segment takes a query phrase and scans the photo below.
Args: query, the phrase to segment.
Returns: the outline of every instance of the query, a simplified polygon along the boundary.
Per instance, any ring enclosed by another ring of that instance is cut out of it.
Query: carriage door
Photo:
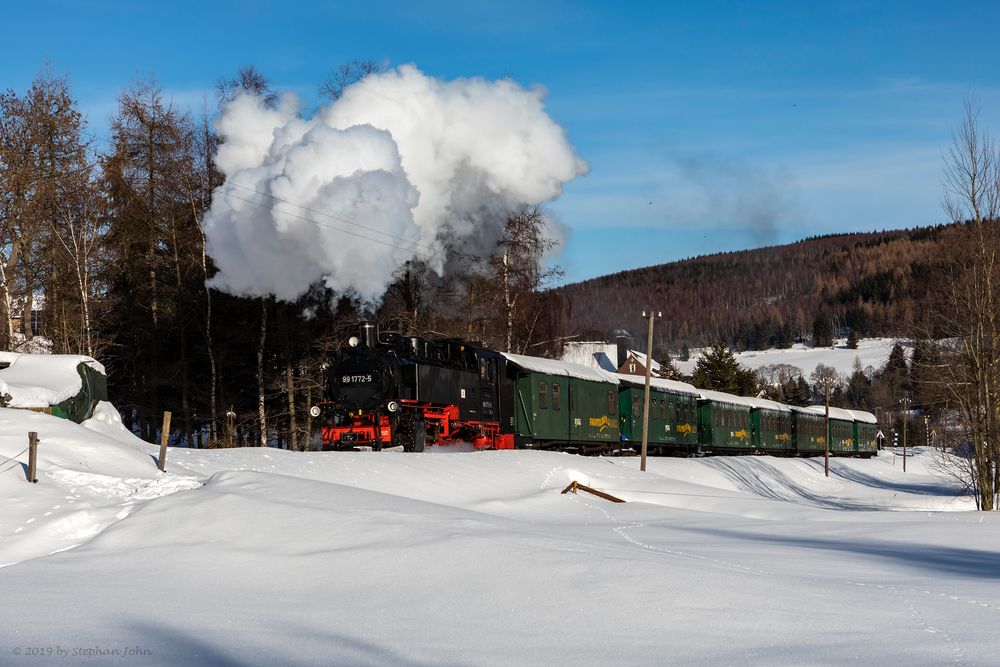
[[[482,421],[490,422],[497,421],[497,360],[480,357],[479,362],[479,367],[482,403]]]

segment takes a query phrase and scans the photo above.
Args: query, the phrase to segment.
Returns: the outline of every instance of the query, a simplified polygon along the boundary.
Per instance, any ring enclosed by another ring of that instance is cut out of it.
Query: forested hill
[[[656,328],[656,348],[706,345],[721,340],[747,350],[789,345],[797,337],[812,338],[814,330],[842,333],[852,329],[862,336],[913,336],[924,316],[934,269],[955,229],[945,225],[928,228],[812,237],[792,244],[705,256],[612,274],[554,289],[560,311],[556,317],[564,331],[586,337],[606,338],[622,327],[640,339],[645,331],[641,311],[650,307],[663,311],[663,320]]]

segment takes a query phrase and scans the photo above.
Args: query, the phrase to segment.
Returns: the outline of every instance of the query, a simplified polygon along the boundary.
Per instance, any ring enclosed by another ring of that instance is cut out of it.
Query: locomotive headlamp
[[[395,401],[389,401],[387,405],[387,408],[389,412],[393,413],[399,410],[399,403]]]
[[[321,412],[321,410],[319,406],[314,405],[310,408],[309,413],[313,418],[316,418],[320,416]]]
[[[360,343],[360,339],[356,336],[351,336],[348,341],[348,345],[353,348],[357,347]]]

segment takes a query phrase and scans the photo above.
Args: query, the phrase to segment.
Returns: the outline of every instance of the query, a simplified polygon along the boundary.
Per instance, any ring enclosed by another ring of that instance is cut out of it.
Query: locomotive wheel
[[[399,434],[401,442],[404,452],[423,452],[425,446],[426,428],[423,419],[408,418],[400,421]]]
[[[426,430],[424,421],[421,419],[414,422],[412,430],[412,452],[423,452],[425,447]]]

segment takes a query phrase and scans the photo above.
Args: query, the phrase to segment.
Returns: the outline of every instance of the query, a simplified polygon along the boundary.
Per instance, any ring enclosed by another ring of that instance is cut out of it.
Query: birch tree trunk
[[[267,329],[267,300],[261,297],[261,322],[259,342],[257,353],[258,404],[258,418],[260,434],[259,437],[259,446],[264,447],[267,445],[267,428],[265,398],[265,388],[264,367],[265,345]]]

